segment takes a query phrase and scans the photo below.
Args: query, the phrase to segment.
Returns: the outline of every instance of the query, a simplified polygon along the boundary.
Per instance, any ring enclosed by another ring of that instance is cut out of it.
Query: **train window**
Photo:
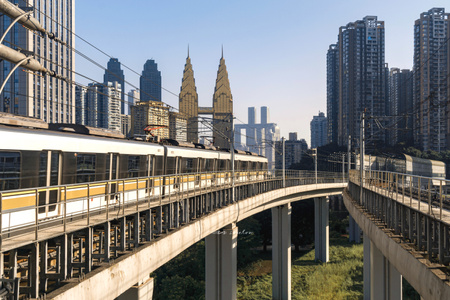
[[[107,168],[109,168],[109,161],[107,161],[109,158],[109,154],[100,153],[96,153],[96,174],[95,181],[99,181],[108,180],[109,178],[109,172],[107,172]]]
[[[212,159],[205,159],[205,166],[204,171],[207,172],[213,171],[214,167],[214,160]]]
[[[20,180],[21,160],[21,156],[19,152],[0,152],[0,190],[5,190],[16,189],[20,188]]]
[[[241,161],[241,165],[240,168],[242,171],[246,171],[248,168],[248,162],[246,161]]]
[[[167,161],[166,174],[168,175],[177,173],[176,172],[176,157],[167,157]]]
[[[128,155],[128,177],[130,178],[135,177],[139,177],[140,166],[141,158],[140,156],[134,156],[130,155],[129,157]]]
[[[156,156],[155,159],[155,167],[154,172],[156,176],[161,175],[162,175],[164,171],[163,167],[163,157],[161,156]]]
[[[95,181],[95,174],[96,158],[95,154],[77,154],[77,166],[76,170],[77,174],[77,183],[79,183]]]
[[[219,170],[222,171],[227,170],[227,160],[219,160]]]
[[[180,158],[181,160],[181,172],[184,173],[191,173],[195,172],[196,166],[196,159],[192,158]]]

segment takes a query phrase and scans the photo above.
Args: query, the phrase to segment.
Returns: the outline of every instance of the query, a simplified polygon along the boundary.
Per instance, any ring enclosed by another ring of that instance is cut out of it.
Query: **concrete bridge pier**
[[[236,281],[237,273],[237,246],[238,228],[234,222],[224,228],[211,234],[205,238],[205,250],[206,254],[205,275],[205,293],[206,299],[229,300],[234,300],[237,296],[237,285]]]
[[[121,295],[114,300],[152,300],[153,295],[154,283],[154,279],[149,276],[148,276],[133,286]]]
[[[354,242],[358,244],[361,242],[361,231],[358,225],[351,215],[349,215],[349,240],[350,242]]]
[[[391,299],[402,299],[402,276],[392,264],[384,257],[382,253],[368,237],[364,235],[364,288],[364,299],[376,300]]]
[[[315,210],[315,260],[319,260],[323,262],[329,262],[329,197],[321,197],[319,198],[314,198]]]
[[[272,298],[276,300],[291,300],[291,215],[292,209],[290,203],[284,205],[272,208],[272,286]]]

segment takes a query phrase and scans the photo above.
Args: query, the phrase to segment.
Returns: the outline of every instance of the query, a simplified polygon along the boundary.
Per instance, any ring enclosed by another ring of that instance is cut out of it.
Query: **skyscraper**
[[[184,115],[187,119],[187,141],[190,142],[198,143],[198,96],[195,83],[194,73],[188,51],[188,55],[186,59],[186,63],[184,68],[181,89],[180,87],[179,102],[179,108],[180,114]]]
[[[103,85],[96,83],[90,83],[87,88],[86,99],[87,119],[85,125],[93,127],[99,127],[100,116],[101,112],[99,110],[99,106],[101,106],[100,102],[101,102],[100,98],[101,96]]]
[[[366,133],[370,140],[384,142],[385,138],[384,132],[378,128],[377,123],[383,123],[383,120],[378,118],[386,115],[387,75],[385,61],[385,48],[384,21],[378,21],[376,16],[367,16],[361,20],[352,22],[340,28],[338,39],[339,69],[339,93],[338,138],[338,145],[346,145],[350,134],[354,142],[359,139],[361,114],[365,110],[367,115],[371,117],[367,122]]]
[[[75,15],[74,0],[32,0],[28,1],[12,0],[11,2],[23,6],[26,2],[34,8],[33,15],[45,29],[56,34],[67,46],[28,30],[18,23],[14,25],[11,31],[7,34],[3,44],[13,48],[17,47],[34,53],[37,60],[46,68],[53,71],[69,80],[67,82],[47,75],[43,76],[36,75],[32,72],[25,71],[21,68],[17,69],[8,81],[0,97],[0,111],[7,110],[12,113],[40,118],[48,122],[54,122],[75,123],[75,86],[71,83],[74,79],[73,73],[75,66],[73,45],[75,40]],[[0,81],[2,83],[15,65],[3,59],[0,63]],[[0,32],[4,33],[12,21],[8,16],[1,14],[0,19]]]
[[[118,59],[116,58],[110,58],[109,62],[107,64],[107,68],[105,71],[103,82],[106,86],[108,82],[115,83],[113,82],[117,82],[120,84],[122,92],[120,99],[121,99],[120,108],[120,112],[121,114],[125,114],[125,109],[126,105],[125,98],[125,83],[123,70],[121,69],[121,65]]]
[[[412,127],[413,123],[413,76],[411,71],[406,69],[401,70],[398,68],[391,68],[390,72],[389,85],[390,96],[389,97],[389,112],[390,120],[388,126],[389,129],[388,134],[388,142],[391,146],[401,142],[413,143],[413,131]]]
[[[327,143],[338,143],[338,127],[339,105],[339,53],[337,44],[332,44],[329,48],[327,54]]]
[[[161,93],[161,86],[162,88],[161,79],[161,73],[162,72],[158,71],[157,65],[153,59],[151,59],[146,61],[140,79],[140,101],[157,101],[162,102]]]
[[[282,156],[283,150],[283,142],[279,141],[275,142],[276,153],[275,156],[275,169],[282,169],[283,165],[283,158],[285,163],[285,168],[288,169],[293,165],[300,162],[304,153],[306,153],[308,146],[304,139],[298,140],[297,137],[297,132],[293,133],[289,133],[289,139],[285,141],[285,157]]]
[[[229,148],[232,134],[231,122],[233,113],[233,102],[229,80],[224,58],[222,53],[219,66],[213,98],[213,126],[214,130],[213,133],[214,145],[223,148]]]
[[[136,103],[140,101],[140,94],[138,90],[133,89],[128,92],[128,102],[127,100],[128,109],[127,114],[130,115],[131,115],[131,107],[135,105],[136,105]]]
[[[121,119],[120,115],[121,104],[120,106],[122,92],[120,84],[116,81],[112,83],[109,82],[101,87],[100,101],[98,104],[98,127],[103,128],[114,130],[121,131]]]
[[[80,124],[89,126],[114,130],[121,131],[120,102],[121,88],[118,82],[113,83],[109,82],[106,84],[90,83],[85,93],[85,122]],[[77,103],[82,101],[77,98]],[[79,113],[77,110],[77,117]],[[77,91],[81,89],[77,89]]]
[[[433,8],[426,12],[422,13],[419,19],[415,21],[414,30],[414,109],[415,113],[416,111],[414,125],[414,140],[415,144],[424,150],[429,150],[442,151],[445,147],[450,145],[448,115],[446,112],[448,109],[447,105],[449,93],[449,75],[450,71],[449,62],[449,55],[450,48],[448,43],[448,39],[450,35],[450,14],[445,12],[445,8]]]
[[[87,87],[81,86],[77,86],[75,87],[76,93],[75,91],[76,112],[76,119],[75,124],[87,125],[88,116],[87,97]]]
[[[319,115],[317,116],[313,116],[313,120],[310,122],[311,138],[311,148],[316,148],[324,145],[327,144],[327,119],[324,114],[324,113],[319,111]]]

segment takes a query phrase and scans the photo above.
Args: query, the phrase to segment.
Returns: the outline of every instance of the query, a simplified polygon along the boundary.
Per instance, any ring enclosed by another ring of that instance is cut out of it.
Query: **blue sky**
[[[211,106],[217,70],[223,46],[234,102],[234,109],[237,123],[247,122],[247,107],[256,106],[259,120],[259,106],[269,106],[271,120],[280,126],[282,135],[287,137],[289,132],[298,132],[299,138],[305,138],[309,145],[310,135],[309,121],[320,111],[326,112],[326,54],[330,44],[336,43],[339,27],[369,15],[377,16],[378,20],[385,21],[386,43],[386,61],[390,67],[411,68],[413,57],[413,23],[422,13],[433,7],[444,7],[450,12],[448,1],[389,0],[367,1],[302,1],[236,0],[220,1],[212,0],[120,1],[116,0],[102,1],[76,0],[76,34],[112,56],[137,73],[141,73],[145,60],[153,58],[162,74],[162,86],[170,92],[163,91],[163,101],[178,108],[178,98],[188,45],[194,70],[200,106]],[[103,81],[103,70],[78,56],[76,60],[76,71],[96,81]],[[80,51],[105,67],[109,58],[77,38],[75,47]],[[139,87],[139,77],[125,68],[125,80]],[[77,76],[77,82],[86,84],[90,81]],[[133,87],[126,85],[127,92]]]

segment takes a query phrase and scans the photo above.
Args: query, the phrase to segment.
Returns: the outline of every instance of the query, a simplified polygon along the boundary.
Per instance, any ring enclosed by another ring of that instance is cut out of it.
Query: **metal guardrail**
[[[361,206],[378,220],[385,224],[389,228],[400,238],[415,245],[416,250],[425,252],[430,261],[438,262],[448,266],[450,262],[450,198],[449,193],[450,181],[442,179],[383,171],[365,171],[361,180],[360,170],[351,170],[349,178],[348,191],[357,202]]]
[[[367,188],[372,188],[379,192],[383,190],[394,197],[394,199],[409,207],[413,207],[413,200],[417,200],[419,210],[424,207],[424,202],[427,206],[429,215],[442,221],[444,210],[450,211],[450,180],[392,172],[371,170],[373,171],[364,171],[364,177],[363,186]],[[350,181],[360,185],[360,170],[351,170],[350,175]],[[439,214],[435,213],[436,209],[439,209]]]
[[[87,227],[119,217],[184,199],[189,196],[219,189],[231,188],[232,184],[231,171],[212,172],[133,178],[65,185],[50,186],[27,189],[0,191],[0,251],[4,250],[2,244],[9,239],[24,236],[31,239],[30,243],[44,239],[43,232],[51,230],[56,235],[67,233],[71,224],[83,225]],[[270,172],[264,171],[235,171],[235,186],[257,182],[282,180],[283,170],[275,170]],[[285,170],[286,186],[316,184],[316,174],[312,171]],[[317,172],[317,183],[345,182],[348,178],[342,177],[342,173],[326,172]],[[47,199],[47,203],[39,204],[39,199]],[[55,201],[48,201],[50,193]],[[30,232],[35,234],[30,237]]]

